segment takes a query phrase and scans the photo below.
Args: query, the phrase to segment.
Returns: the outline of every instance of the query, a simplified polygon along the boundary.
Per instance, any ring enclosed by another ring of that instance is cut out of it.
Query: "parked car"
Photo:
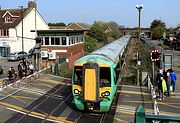
[[[18,52],[10,53],[7,58],[8,61],[14,60],[12,61],[19,60],[17,61],[24,59],[22,58],[26,59],[28,56],[29,55],[25,52],[21,51]]]
[[[1,65],[0,68],[0,74],[3,74],[3,69]]]

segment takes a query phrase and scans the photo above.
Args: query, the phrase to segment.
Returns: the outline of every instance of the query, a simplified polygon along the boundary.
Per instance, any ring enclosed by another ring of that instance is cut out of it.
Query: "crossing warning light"
[[[161,57],[161,53],[160,50],[152,50],[151,53],[151,61],[159,61]]]
[[[36,44],[42,44],[43,38],[39,36],[37,37],[36,37],[35,41],[36,39]]]

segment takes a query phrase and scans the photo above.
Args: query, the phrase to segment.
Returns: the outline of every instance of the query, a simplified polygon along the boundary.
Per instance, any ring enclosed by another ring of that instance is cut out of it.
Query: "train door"
[[[84,64],[83,67],[83,91],[84,89],[83,97],[85,102],[98,102],[99,100],[99,68],[98,64],[94,63],[86,63],[88,64]]]

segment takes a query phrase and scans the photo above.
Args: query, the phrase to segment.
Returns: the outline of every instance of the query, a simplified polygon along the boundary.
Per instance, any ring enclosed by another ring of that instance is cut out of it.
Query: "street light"
[[[136,7],[138,11],[139,15],[139,17],[138,21],[139,19],[138,24],[138,40],[140,43],[140,20],[141,14],[141,10],[143,7],[143,5],[136,5]]]
[[[24,46],[23,33],[23,6],[19,6],[21,9],[21,16],[22,28],[22,46],[23,58],[23,64],[24,62]]]
[[[138,41],[140,45],[140,20],[141,10],[143,7],[143,5],[136,5],[136,7],[138,11],[139,15],[138,28]],[[138,54],[139,55],[137,51],[137,85],[139,86],[140,85],[139,80],[139,68],[140,62],[138,58]]]

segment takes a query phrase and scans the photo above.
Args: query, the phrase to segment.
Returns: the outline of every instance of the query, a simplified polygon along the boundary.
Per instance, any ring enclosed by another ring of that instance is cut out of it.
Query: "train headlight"
[[[78,89],[74,89],[74,93],[77,95],[80,95],[81,93]]]
[[[105,93],[101,93],[101,97],[102,95],[103,97],[106,96],[110,96],[110,92],[108,91],[103,92]]]
[[[110,92],[108,91],[106,91],[105,94],[105,96],[110,96]]]

